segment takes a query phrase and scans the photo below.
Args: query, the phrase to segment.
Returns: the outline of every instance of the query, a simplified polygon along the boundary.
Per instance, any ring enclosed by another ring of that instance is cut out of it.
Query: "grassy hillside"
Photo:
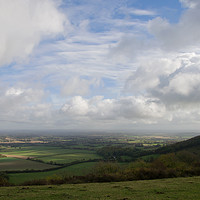
[[[52,186],[49,185],[45,186],[32,186],[4,187],[0,187],[0,200],[19,200],[23,199],[30,200],[41,200],[45,199],[50,200],[67,200],[65,199],[94,200],[96,199],[101,200],[105,199],[114,200],[127,200],[131,199],[138,200],[164,200],[168,199],[185,200],[195,200],[199,199],[200,195],[200,177],[192,177],[188,178],[182,178],[166,179],[156,180],[140,181],[124,182],[102,183],[78,184],[72,184]]]
[[[180,142],[178,142],[174,144],[163,147],[160,148],[155,151],[155,152],[160,154],[165,153],[169,153],[185,150],[189,150],[194,149],[192,150],[200,153],[200,136],[195,136],[197,137],[194,137],[190,139]]]

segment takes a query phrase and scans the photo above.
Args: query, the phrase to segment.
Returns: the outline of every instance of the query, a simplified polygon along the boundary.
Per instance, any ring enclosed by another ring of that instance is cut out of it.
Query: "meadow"
[[[13,171],[34,170],[42,170],[49,169],[57,167],[55,166],[43,163],[40,163],[29,160],[22,159],[9,157],[3,157],[5,158],[0,158],[0,171]]]
[[[190,177],[188,178],[175,178],[171,179],[149,180],[122,182],[100,183],[74,184],[57,185],[35,186],[25,186],[3,187],[0,188],[0,200],[17,200],[21,199],[32,200],[40,200],[44,199],[53,200],[67,200],[65,199],[75,200],[79,199],[80,200],[103,200],[107,199],[112,200],[128,200],[132,199],[137,200],[164,200],[168,199],[175,200],[195,200],[199,199],[200,195],[200,177]]]
[[[31,157],[46,162],[50,162],[50,161],[54,162],[58,164],[65,164],[73,162],[79,160],[77,161],[93,159],[97,159],[102,158],[93,151],[90,151],[82,149],[70,149],[58,147],[45,146],[45,145],[34,146],[28,145],[29,146],[24,146],[16,148],[11,148],[5,149],[0,153],[5,155],[22,156]]]
[[[27,181],[36,180],[34,179],[41,178],[39,179],[48,178],[46,179],[51,178],[58,176],[68,176],[77,175],[75,176],[85,175],[89,173],[92,168],[96,165],[96,162],[85,162],[87,163],[83,163],[77,164],[59,169],[50,171],[43,172],[39,172],[21,173],[15,173],[9,174],[9,182],[12,184],[21,184]]]
[[[72,140],[66,140],[61,137],[57,137],[59,141],[57,144],[48,144],[53,138],[49,137],[47,142],[41,144],[42,140],[37,139],[37,143],[28,143],[26,139],[20,138],[21,139],[12,137],[12,139],[9,138],[9,143],[2,143],[0,146],[0,154],[2,155],[0,158],[0,171],[6,171],[9,176],[9,182],[13,184],[20,184],[26,181],[34,180],[36,178],[46,178],[55,176],[58,174],[64,174],[69,176],[74,175],[84,175],[88,173],[92,167],[97,163],[92,160],[102,159],[102,157],[96,154],[95,150],[89,149],[87,146],[79,144],[73,145],[67,145],[63,146],[61,142],[68,142]],[[6,141],[4,138],[2,141]]]

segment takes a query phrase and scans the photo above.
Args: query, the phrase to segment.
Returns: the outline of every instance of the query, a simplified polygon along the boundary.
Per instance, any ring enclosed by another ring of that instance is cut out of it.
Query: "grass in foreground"
[[[5,200],[20,200],[24,199],[29,200],[38,200],[42,199],[51,200],[62,200],[66,199],[77,200],[91,200],[95,199],[102,200],[106,199],[113,200],[127,200],[131,199],[138,200],[164,200],[168,199],[181,200],[195,200],[199,199],[200,195],[200,177],[191,177],[187,178],[179,178],[169,179],[141,181],[124,182],[108,183],[101,183],[79,184],[74,184],[54,186],[43,186],[13,187],[4,187],[0,188],[0,199]]]

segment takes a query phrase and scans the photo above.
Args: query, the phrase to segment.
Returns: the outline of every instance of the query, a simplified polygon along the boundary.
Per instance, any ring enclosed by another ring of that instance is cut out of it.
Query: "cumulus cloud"
[[[130,97],[125,97],[118,99],[104,99],[103,97],[97,96],[90,99],[84,99],[80,96],[76,96],[61,107],[61,111],[67,115],[70,115],[76,117],[84,116],[92,119],[101,120],[107,120],[126,119],[139,121],[143,119],[155,120],[163,116],[165,112],[165,106],[156,99],[146,98],[141,96],[135,97],[134,96]]]
[[[144,10],[133,7],[128,9],[126,4],[120,0],[105,1],[106,5],[100,1],[69,2],[61,8],[65,11],[73,24],[73,28],[68,37],[59,37],[52,42],[51,38],[66,31],[64,23],[68,23],[66,17],[60,11],[56,0],[15,0],[0,0],[0,66],[25,59],[28,55],[33,55],[27,66],[19,62],[6,70],[2,68],[0,91],[0,120],[27,122],[26,128],[31,124],[47,124],[53,127],[71,127],[79,128],[83,126],[100,128],[106,124],[112,124],[113,129],[124,128],[123,123],[131,129],[138,123],[154,123],[159,122],[166,125],[170,121],[175,123],[188,121],[199,123],[200,109],[200,70],[199,39],[200,31],[199,16],[200,4],[198,0],[180,0],[184,8],[178,23],[171,24],[169,20],[161,17],[152,18],[159,13],[151,10]],[[41,48],[34,48],[39,44]],[[40,43],[44,39],[45,43]]]
[[[186,7],[193,8],[199,5],[199,1],[197,0],[178,0]]]
[[[131,91],[135,93],[144,93],[156,87],[160,84],[160,79],[165,76],[168,76],[174,72],[179,68],[180,68],[181,63],[178,59],[176,60],[164,58],[159,58],[161,59],[155,58],[147,58],[149,59],[145,59],[139,64],[141,64],[133,74],[128,79],[125,85],[125,90],[127,91]]]
[[[171,79],[168,79],[168,83],[169,84],[164,87],[160,88],[154,88],[153,92],[151,93],[158,97],[166,104],[171,105],[185,105],[183,106],[191,105],[200,104],[200,94],[199,96],[200,90],[200,74],[190,74],[179,72],[176,76]]]
[[[66,112],[72,115],[78,115],[80,116],[85,115],[87,114],[89,110],[89,106],[87,100],[83,99],[81,96],[77,96],[73,98],[72,98],[71,102],[69,104],[65,104],[62,108],[61,110],[64,112]]]
[[[24,91],[20,88],[10,88],[6,91],[5,96],[18,96],[22,94],[23,94]]]
[[[170,52],[190,52],[195,51],[195,48],[198,49],[200,44],[200,37],[199,39],[200,31],[200,21],[198,20],[200,17],[200,2],[197,0],[180,0],[181,4],[186,7],[183,11],[177,23],[171,23],[165,18],[159,16],[154,18],[143,24],[140,28],[137,28],[142,30],[138,35],[138,31],[123,35],[116,45],[113,45],[110,51],[110,54],[117,59],[126,62],[126,58],[133,60],[150,55],[154,58],[159,51]],[[149,34],[154,37],[149,37]]]
[[[44,102],[45,96],[43,89],[35,88],[30,88],[20,87],[14,86],[16,87],[9,87],[5,88],[0,91],[0,119],[3,120],[25,122],[32,120],[37,117],[37,121],[43,117],[43,120],[48,117],[50,116],[50,111],[51,109],[49,104]]]
[[[190,105],[193,104],[200,103],[200,68],[199,61],[200,55],[196,54],[183,54],[182,56],[178,56],[174,58],[157,59],[151,62],[146,62],[146,64],[139,67],[136,71],[127,81],[125,89],[133,93],[142,93],[149,96],[157,98],[166,105],[177,105],[182,103]]]
[[[176,24],[170,24],[167,20],[160,17],[158,17],[154,19],[149,21],[148,28],[149,28],[149,32],[155,36],[155,38],[159,40],[162,48],[166,50],[176,51],[179,50],[185,51],[186,49],[184,48],[189,48],[197,46],[199,46],[200,42],[199,33],[200,35],[200,23],[198,19],[199,19],[200,15],[200,2],[197,0],[181,0],[182,4],[188,7],[187,8],[183,13],[178,23]]]
[[[183,96],[187,96],[192,95],[190,96],[195,97],[193,96],[196,92],[199,93],[200,79],[200,74],[194,74],[180,73],[176,75],[169,83],[168,91],[166,92],[177,93],[175,94]]]
[[[152,38],[142,36],[123,37],[117,45],[110,50],[112,54],[117,57],[126,57],[133,60],[133,73],[129,77],[125,83],[124,89],[125,93],[131,94],[134,97],[141,95],[148,98],[155,99],[166,107],[166,111],[163,117],[164,121],[164,116],[168,119],[178,120],[178,116],[182,115],[181,119],[186,121],[189,115],[194,117],[190,117],[191,121],[198,121],[196,117],[199,116],[200,95],[200,74],[199,49],[200,41],[199,37],[200,31],[199,13],[200,7],[200,2],[197,0],[181,0],[182,5],[186,7],[182,14],[178,23],[171,24],[166,18],[157,17],[149,21],[147,25],[147,32],[155,36]],[[141,119],[144,117],[140,115]]]
[[[200,109],[199,110],[200,102],[200,55],[197,53],[186,53],[182,54],[178,54],[164,58],[160,58],[154,59],[150,61],[146,58],[146,63],[143,63],[129,78],[126,83],[125,87],[125,91],[135,96],[142,95],[147,97],[151,99],[157,99],[158,105],[163,105],[165,112],[162,112],[162,121],[166,123],[168,120],[172,123],[181,124],[181,123],[196,124],[194,127],[199,123]],[[140,116],[141,119],[144,119],[144,116]]]
[[[29,0],[14,0],[16,1],[8,0],[0,0],[0,56],[0,66],[22,59],[26,58],[32,52],[34,48],[40,41],[44,36],[51,37],[63,32],[64,29],[65,17],[62,13],[59,12],[57,5],[53,0],[42,0],[44,1],[36,0],[33,1]]]

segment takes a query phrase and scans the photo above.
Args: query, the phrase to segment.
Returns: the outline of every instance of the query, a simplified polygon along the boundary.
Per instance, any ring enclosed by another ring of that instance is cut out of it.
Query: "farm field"
[[[95,166],[96,162],[85,162],[87,163],[82,163],[70,166],[55,170],[44,172],[25,173],[17,173],[9,174],[9,182],[13,184],[21,184],[27,181],[33,180],[39,177],[41,179],[46,178],[63,175],[77,175],[77,176],[81,175],[85,175],[90,172],[91,168]]]
[[[64,200],[69,199],[73,200],[77,199],[82,200],[96,200],[94,199],[103,200],[107,199],[114,200],[127,200],[131,199],[138,200],[164,200],[168,199],[185,200],[195,200],[199,199],[200,193],[199,186],[200,188],[200,177],[191,177],[187,178],[179,178],[167,179],[138,181],[124,182],[99,183],[81,184],[70,184],[60,185],[34,186],[26,186],[4,187],[0,187],[0,200],[17,200],[21,199],[32,200],[40,200],[44,199],[53,200]]]
[[[57,163],[58,164],[64,164],[73,162],[79,160],[79,161],[83,160],[96,159],[100,159],[101,157],[97,155],[94,151],[91,151],[79,149],[65,149],[58,147],[51,147],[42,145],[38,146],[33,146],[29,145],[31,146],[26,146],[18,148],[11,148],[5,149],[0,153],[6,155],[21,156],[32,157],[41,160],[45,162],[49,162],[52,161]]]
[[[17,144],[16,147],[14,142],[13,144],[4,144],[1,149],[0,154],[7,156],[7,157],[0,156],[0,171],[7,171],[40,170],[44,170],[51,169],[59,167],[58,165],[54,165],[55,163],[61,165],[70,164],[74,162],[84,162],[88,160],[101,159],[101,156],[97,155],[95,151],[82,149],[71,149],[63,148],[58,146],[52,146],[44,144],[39,144],[35,145],[29,144]],[[20,184],[26,181],[32,180],[36,178],[46,178],[54,176],[58,174],[71,175],[86,175],[95,164],[95,162],[87,162],[85,163],[75,164],[71,166],[67,166],[63,168],[49,171],[39,172],[9,173],[9,182],[13,184]],[[27,160],[28,157],[35,160]],[[37,162],[41,160],[43,162]]]
[[[43,163],[36,162],[29,160],[21,159],[17,158],[5,157],[4,158],[0,158],[0,171],[13,171],[30,169],[37,170],[42,170],[46,169],[55,168],[56,166],[51,165]]]

